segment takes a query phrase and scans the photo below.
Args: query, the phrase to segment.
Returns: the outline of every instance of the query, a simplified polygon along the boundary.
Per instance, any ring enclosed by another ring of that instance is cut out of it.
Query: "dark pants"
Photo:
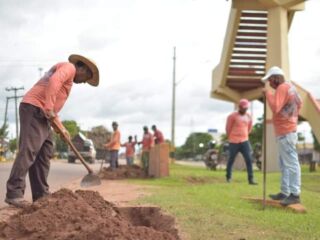
[[[110,153],[110,165],[112,170],[114,170],[114,169],[118,168],[119,164],[118,163],[118,150],[111,150]]]
[[[231,179],[232,175],[232,167],[235,160],[236,155],[240,152],[243,156],[244,157],[247,169],[248,177],[248,181],[252,181],[253,179],[252,159],[251,154],[251,147],[249,141],[244,141],[246,142],[238,143],[229,143],[229,156],[226,172],[227,170],[226,177],[227,179]]]
[[[23,198],[26,184],[25,183],[26,174],[29,173],[29,176],[33,201],[49,193],[49,186],[47,181],[50,165],[50,160],[53,155],[53,146],[51,129],[49,122],[40,108],[26,103],[21,103],[19,108],[20,124],[20,128],[19,151],[12,167],[10,176],[7,182],[7,198]]]
[[[146,174],[148,174],[149,169],[149,165],[150,153],[149,151],[143,151],[142,154],[141,158],[142,164],[142,166]]]

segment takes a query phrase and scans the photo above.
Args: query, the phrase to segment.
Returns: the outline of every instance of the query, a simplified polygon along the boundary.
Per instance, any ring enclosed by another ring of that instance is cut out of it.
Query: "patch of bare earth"
[[[225,181],[220,178],[216,177],[199,177],[193,176],[189,176],[184,178],[186,182],[190,183],[191,184],[200,185],[205,184],[218,183],[222,183]]]
[[[147,177],[144,171],[140,166],[136,165],[129,166],[127,165],[119,165],[119,167],[115,169],[111,169],[109,166],[108,168],[104,167],[100,172],[99,175],[101,179],[107,179],[111,180],[120,179],[141,178],[139,179],[147,178]]]

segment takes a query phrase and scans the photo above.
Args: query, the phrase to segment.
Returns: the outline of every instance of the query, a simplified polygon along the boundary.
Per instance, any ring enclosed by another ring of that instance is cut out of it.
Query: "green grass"
[[[157,188],[151,188],[152,194],[137,201],[142,204],[154,204],[159,206],[171,214],[175,216],[180,230],[190,239],[204,240],[209,239],[314,239],[320,239],[320,172],[309,173],[306,167],[303,168],[302,177],[302,193],[301,198],[308,212],[307,214],[297,214],[287,210],[267,207],[264,211],[260,205],[251,203],[241,198],[245,196],[258,197],[262,197],[262,174],[259,172],[255,172],[255,177],[259,184],[258,186],[247,185],[246,172],[236,171],[233,174],[233,182],[229,184],[225,182],[225,172],[221,170],[216,172],[207,170],[202,168],[173,165],[170,168],[170,177],[158,179],[144,180],[133,180],[129,182],[140,184],[155,186]],[[275,193],[279,191],[279,173],[271,173],[267,175],[267,194],[271,193]]]

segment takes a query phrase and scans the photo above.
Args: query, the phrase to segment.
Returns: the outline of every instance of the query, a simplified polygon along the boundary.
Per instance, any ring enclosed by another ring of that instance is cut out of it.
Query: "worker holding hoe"
[[[300,203],[301,183],[301,170],[296,149],[297,137],[296,133],[297,129],[298,115],[302,105],[302,101],[294,85],[287,80],[285,80],[284,73],[282,69],[276,66],[269,69],[266,75],[262,80],[269,83],[270,87],[276,90],[274,94],[270,91],[265,89],[263,91],[266,97],[267,102],[271,109],[273,114],[273,119],[272,119],[275,131],[279,152],[279,162],[281,173],[281,191],[277,194],[269,194],[270,198],[274,200],[280,200],[281,205],[286,206],[292,204]]]
[[[7,190],[5,202],[16,207],[23,207],[30,204],[24,198],[25,186],[25,179],[28,172],[29,174],[33,202],[49,193],[49,186],[47,180],[50,167],[50,160],[53,155],[53,147],[52,134],[49,122],[54,121],[60,128],[64,129],[64,134],[70,138],[68,131],[63,126],[57,115],[65,103],[70,93],[73,83],[77,84],[86,82],[93,86],[98,86],[99,82],[99,72],[97,67],[91,60],[79,55],[69,55],[69,62],[62,62],[55,65],[26,93],[19,107],[20,125],[19,151],[12,167],[10,176],[7,182]],[[54,130],[58,133],[58,128]]]
[[[118,159],[119,151],[121,144],[120,140],[121,138],[120,132],[118,128],[118,123],[116,122],[112,122],[113,134],[112,132],[111,140],[107,143],[104,145],[110,152],[110,164],[111,170],[114,170],[119,167]]]
[[[228,138],[229,144],[229,158],[227,164],[226,174],[226,178],[227,182],[231,182],[232,172],[232,167],[236,156],[239,152],[243,155],[246,165],[248,177],[248,181],[250,185],[258,185],[254,180],[253,173],[251,151],[251,147],[248,136],[252,129],[252,121],[251,116],[246,112],[249,107],[249,101],[246,99],[240,99],[238,107],[238,111],[234,112],[228,116],[227,120],[226,129],[226,133]]]

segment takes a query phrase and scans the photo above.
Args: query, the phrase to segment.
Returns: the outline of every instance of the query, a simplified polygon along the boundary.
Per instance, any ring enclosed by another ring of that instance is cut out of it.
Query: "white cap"
[[[284,73],[282,69],[276,66],[274,66],[270,68],[265,76],[261,79],[263,81],[261,82],[266,82],[270,76],[271,77],[273,75],[280,75],[284,76]]]

